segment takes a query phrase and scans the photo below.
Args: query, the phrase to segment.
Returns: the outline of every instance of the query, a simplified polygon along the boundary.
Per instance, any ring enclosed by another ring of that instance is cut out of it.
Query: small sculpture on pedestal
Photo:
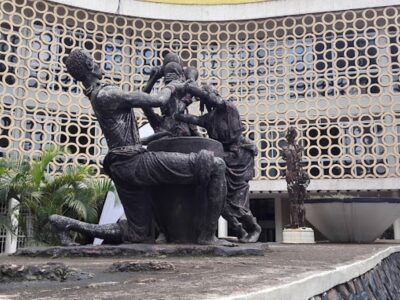
[[[286,162],[287,167],[286,172],[286,178],[290,207],[290,224],[286,226],[286,228],[283,233],[283,241],[287,243],[314,243],[314,234],[312,229],[305,226],[305,215],[304,200],[306,197],[306,189],[310,182],[309,176],[303,168],[302,155],[303,147],[296,142],[297,132],[294,127],[290,127],[287,132],[286,136],[287,142],[287,146],[282,149],[282,157]]]

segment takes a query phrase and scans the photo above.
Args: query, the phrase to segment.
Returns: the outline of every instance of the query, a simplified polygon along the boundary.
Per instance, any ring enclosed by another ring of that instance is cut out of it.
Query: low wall
[[[328,291],[311,298],[312,300],[329,299],[327,300],[333,299],[337,300],[342,299],[367,299],[371,300],[378,299],[376,300],[387,299],[400,299],[400,253],[397,252],[384,259],[375,267],[362,275],[342,284],[336,286]]]
[[[400,299],[400,246],[395,245],[387,248],[378,252],[367,258],[340,265],[328,270],[316,272],[297,280],[242,295],[225,297],[220,299],[229,300],[259,300],[263,299],[274,300],[299,300],[303,299],[320,300],[359,299],[365,300],[386,299]],[[354,293],[353,298],[350,293]]]

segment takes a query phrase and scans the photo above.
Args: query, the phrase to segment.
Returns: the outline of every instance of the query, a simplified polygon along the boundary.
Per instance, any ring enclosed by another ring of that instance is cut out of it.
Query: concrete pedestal
[[[394,232],[394,239],[396,240],[400,240],[400,218],[399,218],[395,220],[393,224]]]
[[[304,227],[300,228],[294,228],[296,229],[288,228],[283,230],[283,243],[300,244],[310,244],[315,243],[314,234],[314,232],[312,228]]]

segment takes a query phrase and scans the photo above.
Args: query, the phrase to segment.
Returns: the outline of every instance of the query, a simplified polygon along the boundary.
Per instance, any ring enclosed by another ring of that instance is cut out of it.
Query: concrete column
[[[393,224],[394,232],[394,239],[396,240],[400,240],[400,218],[398,218],[398,220],[397,218]]]
[[[11,225],[12,229],[16,229],[13,231],[8,229],[6,233],[5,252],[6,253],[10,254],[15,253],[17,249],[18,227],[18,223],[19,209],[16,208],[19,203],[16,199],[11,199],[9,203],[8,210],[8,212],[11,216]]]
[[[223,238],[228,236],[228,222],[222,217],[220,217],[218,221],[218,238]]]
[[[396,240],[400,240],[400,215],[399,218],[393,223],[394,235],[394,239]],[[396,191],[392,193],[392,197],[397,198],[398,198],[400,194],[399,191]]]
[[[275,225],[275,232],[276,242],[282,242],[283,238],[283,228],[282,209],[282,203],[280,198],[275,198],[274,201],[274,205]]]

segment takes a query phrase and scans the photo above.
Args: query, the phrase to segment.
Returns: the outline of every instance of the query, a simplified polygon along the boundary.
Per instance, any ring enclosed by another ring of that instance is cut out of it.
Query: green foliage
[[[77,166],[68,166],[61,172],[54,174],[49,173],[49,164],[55,160],[58,155],[63,155],[66,153],[57,148],[51,148],[42,152],[37,159],[30,161],[26,158],[4,158],[0,159],[0,203],[7,205],[11,199],[15,199],[19,201],[18,209],[22,212],[26,212],[33,218],[33,227],[34,239],[40,242],[54,242],[48,230],[44,230],[46,225],[48,216],[55,214],[66,216],[86,222],[97,222],[99,209],[107,192],[114,190],[111,180],[105,179],[91,178],[89,167]],[[10,211],[8,216],[0,216],[0,225],[9,228]],[[27,223],[22,220],[22,224]]]

